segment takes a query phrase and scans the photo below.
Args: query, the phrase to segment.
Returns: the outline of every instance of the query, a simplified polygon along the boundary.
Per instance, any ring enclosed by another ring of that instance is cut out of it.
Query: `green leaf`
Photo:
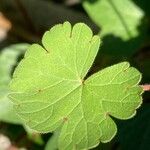
[[[25,49],[30,45],[26,44],[14,44],[2,50],[2,52],[0,54],[0,111],[1,109],[0,116],[0,120],[3,121],[7,122],[20,124],[21,122],[21,121],[18,117],[14,111],[12,102],[7,98],[9,91],[8,85],[11,79],[11,74],[17,62],[17,59],[19,55],[25,51]]]
[[[19,115],[31,128],[40,132],[51,132],[62,126],[62,127],[58,143],[60,149],[88,149],[97,146],[101,140],[101,142],[108,142],[114,137],[117,131],[117,128],[114,122],[110,116],[111,116],[121,119],[127,119],[133,117],[141,103],[141,96],[142,90],[138,85],[141,78],[139,71],[134,68],[129,66],[129,63],[125,62],[104,69],[99,72],[94,74],[88,78],[86,76],[95,58],[99,48],[100,42],[99,36],[93,36],[92,32],[88,26],[82,23],[78,23],[72,28],[69,22],[65,22],[64,24],[59,24],[55,26],[49,31],[45,33],[42,39],[43,47],[37,44],[33,44],[27,51],[24,58],[15,71],[10,87],[12,91],[10,97],[14,104],[14,107]]]
[[[9,122],[10,123],[17,124],[21,124],[21,122],[20,118],[17,117],[19,116],[17,116],[15,111],[14,111],[12,102],[8,99],[2,99],[4,100],[0,100],[0,111],[1,109],[0,117],[0,121]]]
[[[134,3],[132,0],[124,0],[126,1],[118,0],[96,0],[94,1],[90,0],[86,0],[84,1],[83,2],[83,6],[86,11],[91,18],[101,29],[100,35],[103,39],[104,44],[101,46],[104,46],[104,53],[122,55],[131,55],[137,50],[141,43],[144,37],[144,31],[141,30],[142,27],[139,28],[140,24],[141,26],[141,21],[144,16],[144,12],[136,5]],[[142,32],[142,34],[139,33]]]
[[[131,38],[136,37],[139,33],[137,28],[140,23],[140,21],[144,15],[142,10],[137,6],[130,0],[123,1],[117,0],[97,0],[92,2],[89,0],[85,0],[83,4],[84,7],[87,12],[92,19],[96,22],[98,26],[103,28],[102,29],[101,36],[112,33],[113,34],[118,37],[120,37],[125,41]],[[129,13],[129,10],[132,10],[132,12],[130,11]]]

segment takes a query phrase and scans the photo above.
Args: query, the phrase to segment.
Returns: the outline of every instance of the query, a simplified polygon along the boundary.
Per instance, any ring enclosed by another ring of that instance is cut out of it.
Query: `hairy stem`
[[[150,84],[144,84],[146,85],[141,85],[141,87],[142,87],[144,91],[150,91]]]

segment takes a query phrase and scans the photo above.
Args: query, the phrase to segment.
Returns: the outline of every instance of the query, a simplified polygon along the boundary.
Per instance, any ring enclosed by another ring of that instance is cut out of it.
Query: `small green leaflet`
[[[58,142],[59,149],[65,150],[78,149],[89,149],[95,147],[101,142],[108,142],[114,137],[117,131],[117,128],[114,122],[110,116],[111,116],[121,119],[127,119],[134,116],[138,107],[139,107],[142,102],[141,97],[142,89],[138,84],[141,79],[141,75],[138,70],[129,66],[129,63],[125,62],[117,64],[102,70],[94,74],[85,80],[85,78],[94,60],[99,49],[100,41],[99,36],[93,36],[91,29],[83,23],[77,23],[72,28],[70,22],[64,22],[66,23],[56,25],[44,34],[42,41],[43,47],[37,44],[33,44],[27,51],[24,58],[16,69],[10,85],[12,92],[9,96],[13,102],[16,111],[29,127],[42,133],[51,132],[61,127],[61,130]]]

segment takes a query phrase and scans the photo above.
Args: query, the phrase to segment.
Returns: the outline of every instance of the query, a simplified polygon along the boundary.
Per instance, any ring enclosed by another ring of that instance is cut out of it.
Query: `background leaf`
[[[91,17],[99,26],[100,27],[102,27],[101,36],[103,36],[107,34],[111,34],[111,33],[118,37],[120,37],[125,41],[135,37],[139,34],[137,28],[139,24],[139,20],[141,20],[144,15],[143,11],[139,8],[130,0],[123,1],[117,0],[97,0],[92,2],[90,1],[85,1],[83,4],[85,8]],[[127,10],[132,10],[132,12],[128,13],[130,12]]]
[[[143,28],[145,27],[142,22],[142,18],[144,17],[144,12],[131,0],[122,1],[118,0],[96,0],[92,1],[90,0],[87,0],[83,1],[83,6],[88,14],[91,18],[101,29],[100,36],[102,37],[103,43],[102,47],[103,53],[107,53],[115,55],[130,56],[137,51],[137,49],[140,45],[143,40],[144,36],[144,33]],[[142,32],[142,35],[139,33]]]
[[[12,45],[2,50],[0,54],[0,111],[1,109],[0,116],[0,120],[3,121],[7,122],[20,124],[21,122],[21,121],[16,114],[13,109],[13,107],[12,103],[7,97],[9,90],[8,85],[11,79],[11,75],[17,62],[19,56],[25,52],[25,49],[30,45],[28,44],[15,44],[17,45]]]

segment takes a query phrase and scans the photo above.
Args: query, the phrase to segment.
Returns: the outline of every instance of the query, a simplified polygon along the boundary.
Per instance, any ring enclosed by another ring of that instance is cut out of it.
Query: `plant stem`
[[[146,85],[141,85],[141,87],[142,87],[144,91],[150,91],[150,84],[144,84]]]

